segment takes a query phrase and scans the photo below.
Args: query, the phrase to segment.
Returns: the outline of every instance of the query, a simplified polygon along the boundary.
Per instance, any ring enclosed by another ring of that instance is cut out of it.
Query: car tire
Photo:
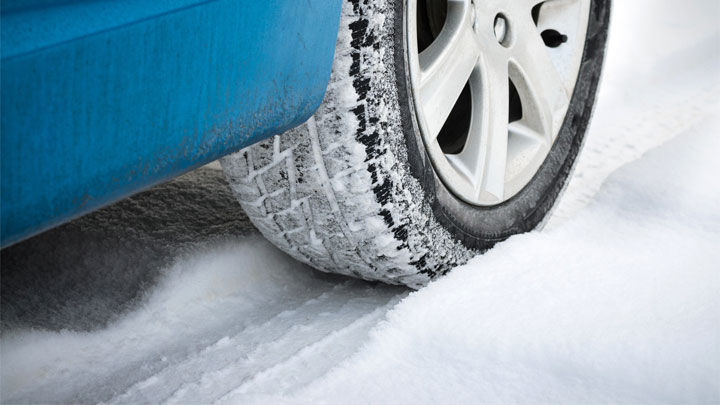
[[[566,108],[545,154],[530,178],[511,195],[500,194],[496,203],[473,199],[473,193],[465,195],[445,177],[423,136],[423,122],[416,107],[419,92],[414,84],[409,47],[408,10],[418,9],[415,0],[349,0],[344,2],[332,74],[324,101],[312,118],[298,127],[221,159],[229,184],[253,223],[267,239],[296,259],[320,270],[417,288],[512,235],[536,229],[551,210],[570,176],[590,120],[604,57],[609,20],[610,2],[606,0],[575,0],[587,3],[587,27],[581,47]],[[501,44],[505,36],[498,36],[496,16],[495,34]]]

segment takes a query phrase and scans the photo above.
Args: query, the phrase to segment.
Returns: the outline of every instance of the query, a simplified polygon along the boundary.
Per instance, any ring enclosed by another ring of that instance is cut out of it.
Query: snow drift
[[[352,359],[302,392],[302,399],[342,398],[351,402],[377,402],[422,403],[441,402],[451,396],[454,403],[628,403],[720,403],[720,229],[720,185],[716,153],[720,148],[720,124],[715,120],[698,127],[611,176],[593,204],[563,226],[550,231],[517,236],[404,300],[387,315],[387,321],[378,326],[367,345]]]

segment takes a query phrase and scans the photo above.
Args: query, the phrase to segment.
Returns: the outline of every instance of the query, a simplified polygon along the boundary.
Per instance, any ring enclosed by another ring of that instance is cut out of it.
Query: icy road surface
[[[720,6],[716,0],[676,1],[638,0],[616,2],[607,67],[593,125],[574,177],[563,199],[544,231],[515,236],[419,292],[320,274],[296,263],[261,239],[232,200],[219,172],[207,167],[2,252],[0,363],[0,400],[4,403],[246,403],[251,402],[440,403],[720,403],[720,35],[717,28]]]

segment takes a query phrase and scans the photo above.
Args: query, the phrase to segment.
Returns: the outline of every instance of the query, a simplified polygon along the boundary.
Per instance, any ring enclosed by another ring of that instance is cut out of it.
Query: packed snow
[[[391,392],[393,401],[401,403],[440,402],[450,393],[456,402],[525,403],[652,402],[709,404],[720,402],[720,209],[720,191],[715,154],[720,146],[720,123],[716,120],[703,124],[612,174],[590,206],[554,230],[517,236],[402,301],[372,333],[368,342],[353,358],[301,391],[301,399],[345,398],[351,402],[383,402]],[[241,388],[227,398],[242,401]]]
[[[14,272],[2,291],[3,328],[0,337],[0,400],[4,403],[408,403],[720,403],[720,179],[720,135],[720,5],[714,0],[687,2],[640,0],[616,1],[607,65],[595,118],[573,180],[544,230],[513,237],[419,291],[322,274],[296,263],[251,231],[228,235],[222,226],[211,235],[199,231],[184,237],[140,229],[147,218],[139,217],[124,238],[147,231],[146,247],[113,238],[84,245],[95,258],[112,250],[114,263],[124,264],[107,275],[133,274],[148,261],[154,277],[139,280],[128,293],[127,277],[103,277],[105,260],[84,260],[75,268],[64,266],[55,273],[28,268],[26,280]],[[61,306],[64,289],[45,288],[34,277],[41,275],[47,280],[72,280],[88,299],[76,301],[76,314]],[[76,242],[61,240],[50,249],[33,253],[52,260]],[[146,260],[156,253],[173,252],[168,263]],[[117,317],[106,316],[113,304],[122,309]],[[109,292],[115,300],[103,301],[97,291]],[[128,246],[142,253],[130,260]],[[76,320],[83,317],[94,320],[95,327]],[[82,285],[82,272],[95,275]],[[181,205],[179,196],[169,205]]]

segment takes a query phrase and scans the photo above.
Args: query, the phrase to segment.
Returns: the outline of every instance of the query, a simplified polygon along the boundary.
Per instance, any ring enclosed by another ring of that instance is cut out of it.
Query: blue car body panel
[[[323,99],[332,64],[342,0],[117,0],[3,0],[0,19],[1,143],[0,243],[3,247],[216,159],[231,152],[302,123],[313,113]]]

